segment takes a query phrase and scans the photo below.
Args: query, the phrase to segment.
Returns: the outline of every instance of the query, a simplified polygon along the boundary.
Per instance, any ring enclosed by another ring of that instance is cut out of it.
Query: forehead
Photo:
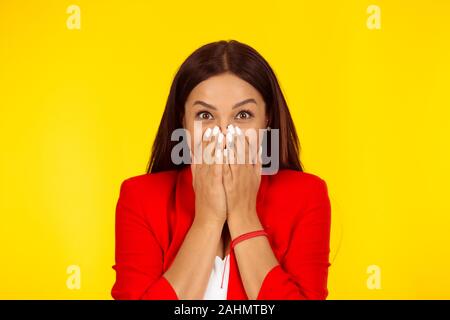
[[[254,98],[258,102],[262,101],[262,98],[258,91],[249,83],[234,75],[229,73],[223,74],[211,77],[199,83],[191,92],[187,100],[188,103],[195,100],[200,99],[212,104],[232,104],[248,98]]]

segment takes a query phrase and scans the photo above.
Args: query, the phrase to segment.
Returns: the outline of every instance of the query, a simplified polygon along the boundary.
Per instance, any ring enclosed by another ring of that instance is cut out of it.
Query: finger
[[[233,146],[234,142],[234,138],[236,134],[235,127],[231,124],[227,127],[226,138],[226,144],[229,149],[231,149]]]
[[[236,131],[236,137],[234,146],[233,151],[234,151],[234,155],[236,158],[236,164],[244,164],[245,162],[245,151],[246,153],[245,146],[245,136],[243,132],[237,127],[235,127]]]
[[[230,165],[231,176],[235,180],[239,179],[239,170],[241,165],[245,164],[245,155],[246,151],[245,142],[245,136],[243,132],[239,127],[235,126],[234,129],[234,142],[232,148],[231,157],[232,161]]]
[[[262,146],[259,146],[258,151],[258,153],[255,165],[254,164],[255,172],[258,176],[261,176],[262,172],[262,162],[261,158],[262,152]]]
[[[196,178],[198,177],[201,172],[202,168],[203,168],[203,164],[202,164],[200,155],[197,155],[198,160],[197,162],[199,163],[194,163],[197,161],[192,162],[190,166],[191,168],[192,180],[192,184],[195,185]]]
[[[224,136],[222,132],[219,132],[217,136],[217,142],[215,148],[215,160],[213,166],[213,170],[216,177],[222,181],[222,177],[224,161],[223,155],[224,151],[224,144],[225,146]]]
[[[245,165],[252,165],[253,157],[253,152],[252,148],[253,148],[251,144],[250,145],[249,137],[247,136],[245,136]]]
[[[228,150],[227,146],[226,144],[223,150],[223,156],[224,164],[228,164],[229,162],[228,156],[228,152],[229,148]]]
[[[259,151],[259,146],[257,137],[256,137],[252,139],[249,139],[250,155],[250,160],[252,160],[248,163],[251,164],[253,166],[257,164],[258,163]]]
[[[245,151],[244,134],[242,130],[237,126],[234,127],[235,133],[235,142],[233,150],[234,151],[234,155],[236,158],[235,162],[241,164],[245,163]]]
[[[209,127],[204,131],[202,140],[205,141],[209,141],[211,140],[212,134],[213,129]]]
[[[197,142],[194,138],[194,143],[193,148],[190,148],[190,151],[191,159],[194,164],[198,164],[201,162],[201,158],[202,150],[201,141]]]
[[[226,145],[224,154],[226,158],[226,163],[230,164],[234,163],[235,158],[234,160],[235,153],[234,149],[235,145],[234,141],[236,137],[236,132],[234,127],[230,124],[227,128],[226,139]]]
[[[234,159],[233,145],[232,141],[234,137],[233,132],[230,128],[233,125],[229,125],[227,128],[226,136],[225,140],[226,140],[224,151],[224,158],[223,173],[224,181],[227,185],[232,175],[230,166],[231,162],[232,164]]]
[[[212,136],[212,128],[208,127],[203,133],[201,142],[202,148],[202,153],[200,157],[199,156],[200,161],[203,165],[204,161],[204,159],[205,151],[211,140]]]
[[[217,137],[213,135],[210,140],[212,141],[204,141],[204,147],[203,158],[203,162],[208,166],[213,164],[215,160],[214,158],[217,141]]]
[[[221,132],[219,132],[217,136],[217,142],[215,148],[215,156],[216,154],[215,163],[218,164],[223,164],[223,155],[224,151],[225,139],[224,134]]]
[[[232,178],[232,173],[230,165],[230,163],[227,163],[225,160],[225,163],[223,165],[223,174],[224,182],[227,184]],[[225,151],[227,151],[226,149]]]

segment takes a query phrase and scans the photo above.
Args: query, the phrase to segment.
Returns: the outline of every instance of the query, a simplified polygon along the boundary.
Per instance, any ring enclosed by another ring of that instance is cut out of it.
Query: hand
[[[250,147],[251,145],[247,137],[242,134],[236,137],[236,143],[231,145],[232,148],[227,151],[229,162],[224,164],[223,177],[225,191],[227,202],[227,222],[230,228],[230,232],[236,230],[244,225],[249,226],[260,226],[256,210],[257,194],[260,186],[262,165],[254,146],[253,151],[249,154]],[[244,161],[238,161],[240,156]],[[227,144],[227,148],[231,146]]]
[[[201,141],[203,153],[200,153],[197,145],[195,155],[198,161],[193,161],[191,167],[193,187],[195,194],[195,220],[202,223],[215,223],[224,224],[227,218],[227,207],[225,191],[222,181],[223,169],[223,165],[214,161],[216,156],[219,158],[223,153],[223,143],[218,143],[220,131],[217,135],[210,135]],[[210,137],[214,141],[209,143]],[[206,130],[211,134],[211,130]],[[203,158],[199,161],[199,156]]]

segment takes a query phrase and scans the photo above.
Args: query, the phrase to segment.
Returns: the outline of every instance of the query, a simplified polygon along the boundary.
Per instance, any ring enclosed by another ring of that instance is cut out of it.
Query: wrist
[[[255,213],[255,215],[244,218],[239,218],[239,220],[236,220],[232,222],[228,220],[228,223],[230,234],[232,240],[245,233],[246,233],[258,230],[262,230],[264,229],[257,215]]]
[[[215,228],[221,229],[223,228],[225,221],[226,220],[215,218],[204,218],[194,217],[193,224],[194,225],[203,228],[210,228],[217,229]]]

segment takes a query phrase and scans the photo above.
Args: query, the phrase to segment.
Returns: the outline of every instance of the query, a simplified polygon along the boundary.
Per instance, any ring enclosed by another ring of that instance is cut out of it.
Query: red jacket
[[[112,268],[116,271],[116,280],[111,292],[113,299],[160,299],[173,300],[178,298],[172,286],[163,275],[175,257],[193,221],[195,213],[195,197],[190,166],[188,165],[181,169],[141,175],[129,178],[122,183],[116,209],[116,225],[115,264]],[[257,212],[279,264],[268,272],[261,286],[257,299],[271,300],[286,299],[324,299],[328,296],[327,283],[329,265],[331,209],[326,182],[314,174],[284,169],[273,175],[262,175],[260,187],[257,196]],[[230,271],[227,300],[248,300],[239,272],[235,255],[230,251]]]

